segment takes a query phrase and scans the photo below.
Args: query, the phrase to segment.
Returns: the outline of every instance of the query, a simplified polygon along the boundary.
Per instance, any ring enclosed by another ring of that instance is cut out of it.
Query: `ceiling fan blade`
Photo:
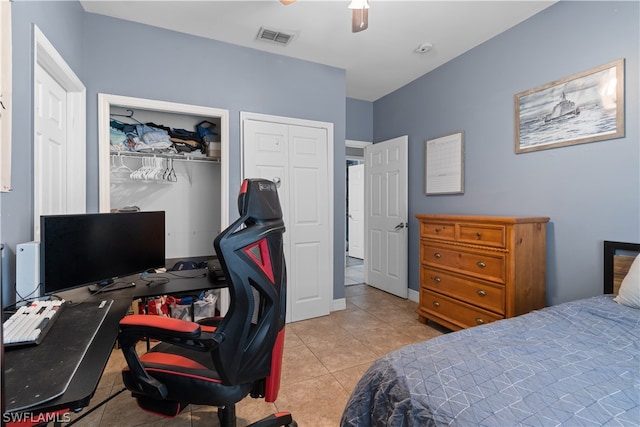
[[[366,30],[368,27],[368,8],[362,8],[360,9],[352,9],[352,32],[355,33]]]

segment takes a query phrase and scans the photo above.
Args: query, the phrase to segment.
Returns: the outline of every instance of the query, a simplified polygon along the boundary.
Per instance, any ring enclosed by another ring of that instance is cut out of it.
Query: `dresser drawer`
[[[505,226],[501,225],[464,224],[460,224],[459,231],[458,241],[503,248],[506,246],[506,231]]]
[[[502,315],[504,315],[505,289],[503,285],[499,285],[489,282],[474,279],[443,271],[422,266],[421,271],[420,283],[428,290],[434,291],[463,301],[472,305],[480,307]]]
[[[420,222],[420,236],[424,238],[432,238],[450,240],[455,240],[455,223],[442,223]]]
[[[500,283],[505,283],[506,277],[506,261],[504,253],[497,252],[476,250],[454,246],[439,245],[431,242],[427,243],[422,243],[421,253],[422,257],[421,262],[428,265],[438,267],[446,270],[455,271],[465,274],[469,274],[475,277]]]
[[[447,322],[458,326],[462,328],[470,327],[488,323],[502,319],[502,317],[484,310],[466,304],[451,298],[430,291],[423,288],[420,296],[421,300],[420,305],[420,309],[428,315],[443,319]]]

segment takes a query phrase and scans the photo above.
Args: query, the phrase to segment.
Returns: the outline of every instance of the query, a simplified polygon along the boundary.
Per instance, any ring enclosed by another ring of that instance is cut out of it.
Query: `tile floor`
[[[347,256],[345,264],[345,286],[350,286],[352,285],[364,283],[364,264],[362,259],[355,258]]]
[[[262,400],[247,398],[237,405],[238,426],[244,426],[273,412],[290,411],[300,427],[338,427],[342,412],[350,394],[361,375],[375,359],[404,345],[438,336],[446,331],[433,324],[425,325],[418,322],[416,313],[417,303],[399,298],[363,284],[345,287],[346,309],[318,318],[287,324],[283,367],[279,397],[275,404],[267,403]],[[114,350],[92,402],[97,403],[115,394],[114,398],[74,424],[80,427],[174,426],[181,427],[219,426],[214,407],[190,406],[176,418],[166,419],[141,411],[127,392],[116,394],[123,389],[120,372],[125,363],[119,350]]]

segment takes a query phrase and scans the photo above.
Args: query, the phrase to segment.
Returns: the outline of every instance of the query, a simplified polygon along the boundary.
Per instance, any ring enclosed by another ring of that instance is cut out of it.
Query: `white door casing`
[[[333,179],[329,160],[332,156],[330,124],[286,118],[242,113],[243,177],[264,178],[280,183],[278,191],[281,202],[286,229],[285,236],[285,255],[288,275],[287,322],[296,321],[326,315],[331,311],[333,287]]]
[[[365,148],[365,212],[365,268],[368,285],[407,299],[408,291],[408,205],[407,201],[408,181],[408,136],[404,136],[374,144]]]
[[[348,167],[348,237],[348,249],[350,257],[364,259],[364,164],[353,165]]]
[[[86,213],[86,88],[64,60],[38,28],[34,26],[34,154],[34,240],[39,240],[40,232],[40,216],[46,214]]]

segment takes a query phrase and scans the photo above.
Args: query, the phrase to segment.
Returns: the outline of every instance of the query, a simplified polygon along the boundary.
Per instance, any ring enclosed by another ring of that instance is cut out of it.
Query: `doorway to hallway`
[[[345,286],[349,286],[354,285],[361,284],[365,282],[364,277],[364,263],[363,259],[351,257],[347,254],[345,265]]]

